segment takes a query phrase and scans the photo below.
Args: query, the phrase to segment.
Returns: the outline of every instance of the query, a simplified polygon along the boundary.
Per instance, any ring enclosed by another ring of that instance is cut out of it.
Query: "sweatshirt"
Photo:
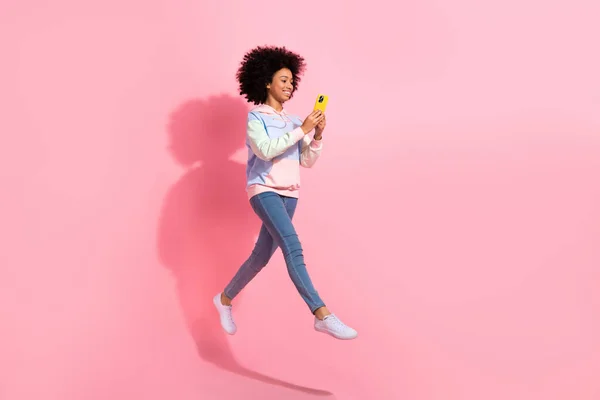
[[[299,198],[300,184],[300,167],[311,168],[320,156],[322,149],[322,140],[315,140],[301,130],[302,121],[298,116],[289,114],[284,110],[278,112],[273,108],[263,103],[248,112],[246,143],[248,158],[246,169],[247,184],[246,188],[249,198],[267,191],[275,192],[283,196]]]

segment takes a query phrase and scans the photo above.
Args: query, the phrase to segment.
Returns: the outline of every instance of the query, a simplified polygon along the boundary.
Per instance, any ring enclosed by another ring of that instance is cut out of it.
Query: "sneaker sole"
[[[339,336],[330,331],[326,329],[322,329],[315,326],[314,328],[316,332],[324,333],[335,338],[339,340],[352,340],[356,338],[357,338],[358,334],[357,332],[354,336],[349,337],[345,337]]]

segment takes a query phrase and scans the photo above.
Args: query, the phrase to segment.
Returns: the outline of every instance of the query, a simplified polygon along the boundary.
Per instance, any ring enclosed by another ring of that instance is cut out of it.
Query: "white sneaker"
[[[351,328],[346,325],[333,314],[329,314],[322,321],[315,317],[314,328],[316,331],[328,334],[338,339],[345,340],[355,339],[358,335],[357,331]]]
[[[227,306],[222,304],[221,299],[221,293],[219,293],[213,298],[213,302],[220,316],[221,325],[225,332],[231,335],[235,335],[237,328],[232,316],[232,306]]]

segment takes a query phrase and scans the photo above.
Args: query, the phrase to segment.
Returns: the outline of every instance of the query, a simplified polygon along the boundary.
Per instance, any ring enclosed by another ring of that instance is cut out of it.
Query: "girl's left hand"
[[[323,115],[323,119],[321,121],[315,128],[315,136],[317,140],[319,140],[326,126],[326,119],[325,115]]]

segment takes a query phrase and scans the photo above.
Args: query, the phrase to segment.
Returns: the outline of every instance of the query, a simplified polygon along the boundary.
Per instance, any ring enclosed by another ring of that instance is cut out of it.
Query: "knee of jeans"
[[[254,253],[253,251],[252,258],[253,258],[251,263],[250,264],[252,269],[256,271],[259,271],[263,269],[268,263],[271,257],[271,255],[262,253]]]
[[[303,251],[301,243],[299,240],[297,235],[290,235],[285,237],[283,243],[284,241],[282,248],[285,255],[291,255],[302,254]]]

